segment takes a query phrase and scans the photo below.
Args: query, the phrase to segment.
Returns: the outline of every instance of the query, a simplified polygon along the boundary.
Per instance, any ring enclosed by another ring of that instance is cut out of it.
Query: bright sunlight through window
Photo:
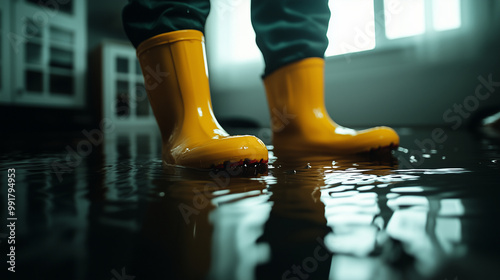
[[[395,39],[409,37],[419,35],[425,33],[428,28],[440,31],[456,29],[461,27],[461,0],[429,0],[432,5],[426,5],[426,0],[384,0],[384,12],[385,36],[389,39]],[[330,41],[328,48],[325,55],[328,56],[338,55],[363,51],[374,49],[376,44],[375,35],[375,14],[373,0],[330,0],[329,4],[332,14],[327,35]],[[432,17],[432,25],[427,26],[430,22]]]
[[[437,31],[456,29],[461,26],[461,15],[460,0],[432,0],[431,10],[426,10],[425,0],[384,0],[384,7],[397,7],[395,14],[385,14],[386,35],[388,39],[393,39],[413,36],[423,34],[426,30],[426,17],[432,17],[433,26],[427,28],[433,28]]]
[[[461,0],[384,0],[384,12],[375,12],[374,0],[330,0],[329,5],[331,12],[331,17],[327,34],[330,43],[324,56],[332,56],[371,50],[375,48],[376,42],[375,25],[385,24],[385,35],[389,40],[414,36],[425,33],[428,28],[437,31],[456,29],[461,27]],[[259,57],[260,53],[254,42],[255,38],[250,21],[250,1],[239,0],[235,6],[226,7],[224,2],[215,2],[216,11],[225,17],[231,16],[231,20],[237,23],[224,26],[226,32],[233,35],[232,40],[226,43],[231,45],[223,56],[228,59],[228,63],[252,61]],[[375,19],[375,13],[377,17],[377,23]]]
[[[326,56],[330,56],[369,50],[375,48],[375,28],[373,0],[330,0],[329,5],[332,15],[330,21],[327,35],[330,42],[325,54]]]
[[[421,34],[425,32],[425,0],[384,0],[384,7],[397,7],[392,9],[394,12],[389,14],[385,13],[385,23],[386,35],[388,39],[392,39],[413,36]]]
[[[433,25],[435,30],[440,31],[445,30],[456,29],[461,26],[461,13],[460,0],[433,0]]]

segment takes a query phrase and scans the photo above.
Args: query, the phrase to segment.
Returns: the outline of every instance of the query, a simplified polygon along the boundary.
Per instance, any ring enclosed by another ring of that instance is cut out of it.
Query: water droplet
[[[410,162],[413,163],[417,162],[417,161],[416,157],[412,155],[410,158]]]
[[[410,151],[407,149],[402,147],[398,147],[398,151],[405,153],[408,153]]]

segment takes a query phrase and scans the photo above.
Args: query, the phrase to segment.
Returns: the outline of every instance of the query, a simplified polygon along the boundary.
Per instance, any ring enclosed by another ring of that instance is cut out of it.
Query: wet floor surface
[[[17,151],[2,153],[1,172],[0,220],[7,225],[7,218],[15,217],[15,273],[8,272],[6,279],[206,279],[354,279],[499,279],[500,245],[500,142],[467,132],[446,130],[437,139],[432,129],[400,128],[401,146],[394,154],[394,160],[353,157],[341,158],[281,156],[272,154],[268,174],[249,178],[234,177],[226,172],[213,173],[161,166],[159,138],[149,133],[130,131],[109,136],[103,141],[73,141],[71,146],[27,152]],[[7,190],[8,171],[15,168],[15,214],[9,217]],[[7,272],[6,256],[9,252],[8,238],[10,231],[3,226],[0,230],[2,273]]]

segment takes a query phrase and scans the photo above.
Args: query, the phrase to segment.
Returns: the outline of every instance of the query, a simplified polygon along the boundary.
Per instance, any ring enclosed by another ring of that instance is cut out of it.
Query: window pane
[[[126,58],[122,58],[118,57],[117,59],[116,57],[116,72],[121,73],[128,73],[129,71],[128,63],[128,59]]]
[[[35,23],[33,20],[29,19],[27,19],[24,26],[23,27],[25,36],[36,38],[41,38],[42,36],[42,30],[43,26],[42,22]]]
[[[57,49],[59,48],[51,48],[50,51],[50,66],[55,67],[57,67],[69,69],[73,69],[73,53],[72,51]]]
[[[73,32],[65,30],[55,27],[51,27],[50,29],[50,33],[51,41],[56,42],[70,44],[72,44],[74,39],[73,38]]]
[[[116,110],[116,115],[119,116],[128,116],[130,115],[129,94],[129,83],[125,81],[117,81],[116,86]]]
[[[144,116],[149,116],[149,103],[146,91],[144,85],[140,84],[136,84],[135,90],[136,106],[136,115],[139,116],[146,117]]]
[[[433,21],[434,29],[439,31],[459,28],[461,25],[461,13],[460,0],[433,0]]]
[[[50,91],[51,93],[68,95],[72,95],[74,91],[74,80],[72,76],[66,75],[51,74],[50,77]]]
[[[329,6],[332,14],[327,35],[330,41],[330,43],[326,52],[326,56],[336,55],[362,51],[373,49],[375,46],[375,30],[374,11],[373,0],[329,0]]]
[[[43,90],[43,75],[42,73],[38,71],[26,70],[25,75],[25,87],[27,91],[41,93]]]
[[[36,43],[26,43],[25,48],[25,60],[27,64],[41,64],[42,60],[42,50],[41,45],[40,45]]]
[[[385,23],[386,35],[388,39],[393,39],[412,36],[424,33],[425,31],[425,5],[424,0],[384,0],[385,14]]]

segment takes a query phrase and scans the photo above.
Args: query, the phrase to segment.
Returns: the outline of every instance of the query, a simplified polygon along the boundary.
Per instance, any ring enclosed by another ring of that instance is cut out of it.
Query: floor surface
[[[0,220],[5,224],[15,221],[15,274],[7,271],[10,266],[5,260],[11,249],[8,241],[13,232],[4,226],[0,230],[1,268],[10,278],[14,275],[20,279],[218,279],[347,279],[499,279],[500,244],[500,142],[465,131],[446,130],[437,138],[432,128],[398,128],[402,146],[394,152],[392,162],[360,157],[276,157],[271,150],[271,161],[268,174],[251,178],[232,177],[227,172],[209,173],[174,167],[162,167],[158,135],[132,130],[100,138],[97,133],[89,137],[83,135],[66,146],[50,144],[50,148],[19,149],[1,154]],[[15,169],[15,204],[8,208],[8,169]],[[253,131],[264,139],[269,135],[268,130]]]

